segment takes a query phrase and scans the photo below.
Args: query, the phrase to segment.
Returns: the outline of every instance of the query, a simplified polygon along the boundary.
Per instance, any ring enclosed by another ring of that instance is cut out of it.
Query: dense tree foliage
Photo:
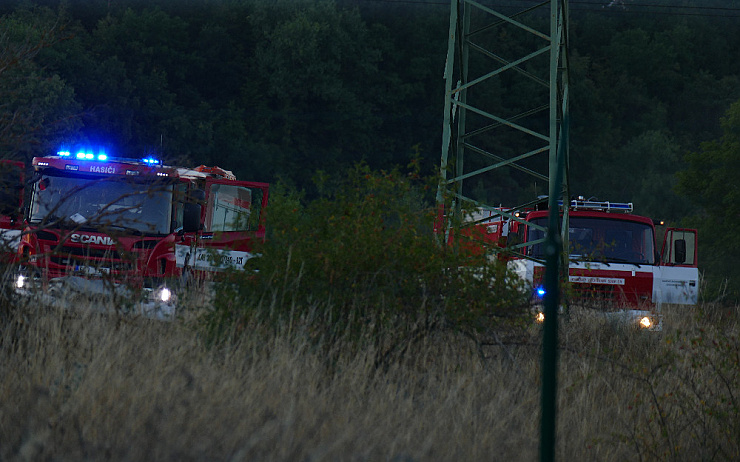
[[[690,153],[686,158],[688,164],[686,170],[679,173],[679,188],[701,206],[701,211],[694,219],[694,224],[699,228],[701,239],[700,243],[710,282],[710,294],[719,297],[740,298],[740,283],[737,279],[737,262],[734,257],[740,256],[740,241],[735,230],[740,229],[740,183],[737,178],[740,167],[740,100],[732,105],[722,120],[723,135],[716,140],[703,143],[699,151]]]
[[[282,180],[315,196],[314,171],[338,172],[363,160],[373,169],[405,164],[417,149],[422,154],[424,174],[435,173],[441,147],[443,78],[450,8],[442,2],[389,2],[349,0],[75,0],[12,0],[0,4],[0,144],[4,156],[29,161],[32,156],[52,152],[61,141],[103,141],[124,156],[157,151],[168,163],[216,164],[233,170],[239,178],[266,181]],[[740,96],[738,1],[700,2],[651,1],[652,9],[627,0],[572,4],[570,29],[571,81],[571,189],[574,194],[635,203],[638,212],[677,223],[707,203],[691,203],[675,191],[676,173],[687,168],[682,156],[698,150],[701,143],[722,137],[720,118]],[[495,184],[473,184],[483,195],[495,198],[502,190],[515,190],[521,197],[537,192],[502,175]],[[529,97],[529,88],[512,86],[486,96],[513,106]]]
[[[52,144],[74,132],[79,126],[77,120],[81,104],[75,100],[74,90],[59,74],[44,68],[43,60],[38,57],[48,48],[59,45],[67,33],[55,14],[49,10],[29,11],[22,10],[0,18],[0,147],[7,157],[25,159],[49,149]]]

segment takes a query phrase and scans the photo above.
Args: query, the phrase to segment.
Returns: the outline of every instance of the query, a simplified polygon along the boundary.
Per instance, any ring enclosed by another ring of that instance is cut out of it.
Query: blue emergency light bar
[[[140,159],[122,158],[110,158],[103,148],[99,148],[95,149],[91,148],[84,148],[73,151],[63,149],[58,151],[57,154],[60,157],[81,160],[86,160],[104,162],[109,160],[113,161],[117,160],[122,161],[128,161],[141,162],[148,165],[161,165],[161,161],[151,156],[148,156]]]
[[[99,152],[96,154],[91,151],[84,151],[80,150],[73,156],[70,151],[58,151],[57,154],[58,156],[63,157],[74,158],[80,160],[90,160],[105,161],[109,158],[105,152]]]

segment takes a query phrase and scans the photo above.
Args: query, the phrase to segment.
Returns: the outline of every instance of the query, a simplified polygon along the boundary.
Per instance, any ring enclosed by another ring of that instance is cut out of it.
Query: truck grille
[[[96,269],[106,272],[113,272],[117,273],[131,271],[135,269],[134,261],[130,258],[122,258],[121,254],[114,249],[98,249],[87,247],[78,247],[64,246],[50,257],[50,263],[65,267],[65,272],[74,272],[81,268],[90,269]]]

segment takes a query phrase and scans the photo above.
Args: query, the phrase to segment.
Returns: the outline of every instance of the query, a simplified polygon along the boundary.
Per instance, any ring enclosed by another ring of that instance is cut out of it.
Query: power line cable
[[[580,7],[571,7],[570,11],[586,11],[607,13],[614,14],[645,14],[692,17],[690,16],[712,17],[733,18],[740,17],[740,14],[736,15],[730,15],[721,12],[736,12],[740,13],[740,7],[715,7],[693,6],[678,6],[646,3],[632,4],[620,4],[612,6],[600,2],[572,1],[570,5],[578,5],[593,6],[598,8]],[[451,1],[417,0],[356,0],[360,2],[371,3],[410,4],[416,5],[449,6]],[[646,10],[645,8],[684,10],[696,10],[701,12],[663,11],[654,11]],[[493,5],[500,8],[518,8],[522,6],[521,4],[510,4],[506,5]],[[521,3],[523,3],[528,0],[522,0]]]

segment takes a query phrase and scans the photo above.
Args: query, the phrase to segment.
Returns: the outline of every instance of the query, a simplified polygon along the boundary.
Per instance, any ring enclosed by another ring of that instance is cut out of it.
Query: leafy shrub
[[[372,171],[363,163],[351,169],[339,182],[329,184],[321,173],[316,177],[320,198],[306,202],[302,195],[283,186],[272,188],[268,217],[270,229],[267,240],[257,250],[262,256],[249,261],[255,264],[254,270],[235,274],[219,288],[214,310],[203,320],[210,339],[216,341],[246,332],[255,324],[292,328],[299,320],[317,339],[350,339],[354,345],[389,340],[387,351],[418,338],[435,329],[453,329],[476,335],[522,320],[527,304],[520,284],[498,260],[461,248],[440,245],[433,232],[435,208],[426,198],[434,187],[433,181],[420,179],[414,171],[403,173],[398,169],[387,171]]]

